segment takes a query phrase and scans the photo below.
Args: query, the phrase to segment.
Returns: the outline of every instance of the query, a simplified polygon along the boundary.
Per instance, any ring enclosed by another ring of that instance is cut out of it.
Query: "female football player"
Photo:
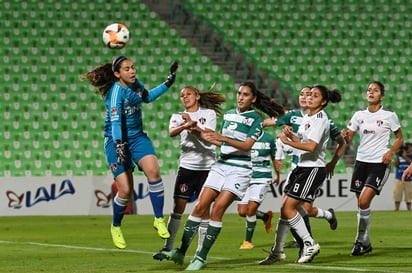
[[[352,140],[357,131],[360,136],[360,142],[357,151],[356,159],[351,181],[351,186],[350,191],[354,192],[357,198],[358,212],[357,233],[352,251],[352,256],[360,256],[372,251],[372,247],[369,236],[371,212],[370,206],[374,197],[380,193],[387,180],[390,170],[390,164],[392,157],[398,150],[401,146],[403,142],[403,137],[398,118],[395,112],[383,108],[382,102],[385,90],[384,85],[378,81],[374,81],[369,84],[366,94],[368,105],[367,109],[355,112],[348,125],[348,129],[342,130],[342,134],[348,143]],[[392,131],[395,135],[396,139],[390,147],[390,136]]]
[[[118,192],[113,201],[113,219],[111,227],[111,233],[114,245],[118,248],[122,249],[126,248],[126,242],[120,228],[124,213],[133,191],[133,172],[135,163],[141,171],[142,170],[147,178],[150,198],[155,216],[153,226],[157,231],[159,236],[164,239],[170,237],[163,217],[164,195],[164,188],[157,157],[152,144],[143,129],[141,104],[151,102],[167,91],[174,82],[178,66],[177,61],[173,63],[170,69],[170,73],[166,81],[158,86],[148,91],[136,75],[136,68],[130,59],[120,55],[111,62],[97,67],[86,73],[80,78],[89,80],[90,84],[97,87],[96,91],[104,100],[106,107],[106,116],[104,130],[104,147],[108,164],[113,174],[118,187]]]
[[[225,210],[231,205],[234,200],[241,200],[249,184],[252,172],[250,150],[262,132],[262,117],[255,111],[254,107],[261,110],[270,116],[283,115],[283,108],[257,89],[253,83],[248,81],[241,84],[237,93],[237,108],[225,113],[221,134],[208,130],[201,133],[202,138],[211,143],[220,146],[220,158],[212,166],[196,204],[186,222],[180,248],[176,248],[169,252],[162,252],[166,258],[183,265],[185,255],[192,240],[197,232],[203,216],[213,203],[208,226],[202,247],[194,256],[186,270],[199,270],[205,265],[208,253],[216,240],[223,226],[222,220]]]
[[[299,159],[296,166],[291,172],[284,190],[281,207],[281,215],[277,225],[275,244],[272,249],[268,257],[260,262],[261,265],[267,265],[285,258],[283,251],[283,245],[289,229],[292,229],[303,243],[303,249],[297,260],[298,263],[304,263],[309,262],[320,252],[320,246],[314,240],[304,222],[299,210],[305,203],[312,203],[315,198],[316,192],[322,184],[327,175],[326,166],[326,148],[329,137],[330,123],[327,115],[323,109],[328,105],[328,102],[339,102],[342,98],[337,90],[329,91],[325,86],[319,85],[315,85],[311,90],[307,98],[308,113],[304,115],[298,129],[296,134],[290,126],[284,127],[282,134],[279,137],[283,143],[296,149],[300,150]]]
[[[175,181],[173,210],[168,220],[167,227],[170,233],[170,237],[165,240],[165,244],[160,252],[154,254],[153,258],[159,260],[163,259],[162,251],[169,251],[173,249],[174,241],[180,226],[181,219],[186,207],[187,202],[198,196],[200,192],[212,165],[216,160],[216,146],[204,140],[200,137],[200,133],[205,130],[216,131],[216,116],[221,113],[220,105],[225,102],[225,98],[220,94],[212,91],[202,92],[191,86],[185,86],[180,93],[180,99],[184,108],[184,112],[172,114],[169,124],[169,133],[171,137],[180,136],[180,143],[181,149],[180,153],[178,174]],[[199,228],[198,247],[201,247],[208,224],[209,216],[209,210],[206,210]]]

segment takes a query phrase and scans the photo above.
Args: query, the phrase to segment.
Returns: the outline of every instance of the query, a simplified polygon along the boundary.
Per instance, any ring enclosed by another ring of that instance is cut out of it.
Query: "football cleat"
[[[320,252],[320,245],[316,243],[315,243],[312,245],[309,241],[305,241],[304,244],[303,250],[298,260],[297,259],[297,263],[306,263],[311,262],[316,255]]]
[[[364,246],[361,242],[357,241],[356,241],[353,247],[351,256],[361,256],[368,253],[372,252],[372,247],[370,243],[366,246]]]
[[[181,249],[176,248],[171,251],[163,251],[161,252],[164,258],[165,258],[168,260],[174,261],[176,263],[180,265],[182,265],[184,262],[185,255],[179,250]]]
[[[253,249],[254,247],[253,243],[252,243],[248,241],[243,241],[242,245],[240,247],[241,250],[249,249]]]
[[[259,262],[259,265],[271,265],[271,264],[279,262],[286,259],[286,257],[285,253],[281,252],[275,252],[271,251],[267,257]]]
[[[157,230],[158,234],[161,239],[168,239],[170,236],[170,234],[167,228],[163,217],[155,218],[157,217],[155,217],[153,225],[154,229]]]
[[[190,271],[194,271],[202,269],[205,265],[206,263],[207,262],[200,257],[199,256],[195,256],[190,263],[186,268],[185,270]]]
[[[111,233],[113,242],[116,247],[120,249],[125,249],[127,245],[123,236],[120,226],[115,226],[111,225]]]
[[[271,233],[272,231],[272,224],[273,212],[269,210],[268,212],[267,210],[267,216],[268,216],[266,220],[264,221],[265,229],[267,233]]]
[[[332,218],[329,220],[328,221],[330,225],[330,227],[332,230],[336,230],[338,224],[336,216],[334,210],[331,208],[329,208],[328,211],[332,214]]]

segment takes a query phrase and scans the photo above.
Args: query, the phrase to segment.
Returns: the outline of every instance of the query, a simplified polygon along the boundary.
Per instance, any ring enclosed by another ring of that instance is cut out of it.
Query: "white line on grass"
[[[323,266],[318,266],[311,264],[312,265],[305,264],[307,265],[299,264],[287,264],[290,266],[297,267],[301,267],[315,269],[324,269],[322,270],[328,269],[333,270],[348,271],[363,272],[367,272],[386,273],[410,273],[410,271],[408,272],[401,271],[383,270],[374,270],[358,268],[343,267]]]
[[[0,241],[0,243],[7,244],[15,244],[32,245],[48,247],[54,247],[72,249],[78,249],[87,250],[98,251],[119,252],[139,253],[140,254],[154,254],[150,252],[149,252],[134,250],[127,250],[102,248],[88,247],[70,245],[56,244],[52,244],[33,242],[20,242],[4,241]]]
[[[96,251],[117,252],[125,252],[132,253],[147,254],[152,255],[152,252],[143,251],[126,249],[120,250],[122,249],[105,248],[87,247],[70,245],[58,244],[51,244],[35,242],[17,242],[0,240],[0,244],[14,244],[29,245],[33,245],[47,247],[52,247],[72,249],[76,249]],[[310,265],[296,264],[290,263],[292,264],[286,264],[287,266],[305,268],[318,269],[322,270],[328,269],[333,270],[361,272],[389,273],[409,273],[407,272],[400,271],[380,270],[373,270],[358,268],[343,267],[323,266],[317,266],[312,264]],[[210,257],[218,260],[230,260],[230,258],[220,257]]]

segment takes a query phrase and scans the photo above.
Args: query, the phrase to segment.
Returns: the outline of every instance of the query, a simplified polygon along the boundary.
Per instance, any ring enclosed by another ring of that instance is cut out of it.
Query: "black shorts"
[[[351,185],[350,192],[360,193],[365,186],[372,188],[376,191],[377,195],[379,195],[384,185],[388,179],[390,173],[390,169],[388,165],[381,163],[368,163],[359,161],[355,161],[354,170],[351,181]]]
[[[179,168],[175,183],[174,198],[179,198],[189,200],[196,199],[200,192],[205,181],[209,173],[209,170],[191,170],[180,167]]]
[[[301,167],[297,166],[291,173],[287,184],[285,187],[284,192],[289,196],[293,198],[307,202],[313,202],[316,197],[317,191],[322,185],[326,177],[326,167]]]

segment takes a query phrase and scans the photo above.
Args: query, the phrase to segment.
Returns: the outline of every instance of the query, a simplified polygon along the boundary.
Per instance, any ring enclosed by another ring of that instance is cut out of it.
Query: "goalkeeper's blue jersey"
[[[112,137],[114,141],[118,140],[125,141],[130,138],[136,137],[144,133],[143,128],[141,104],[143,103],[149,103],[153,101],[169,89],[164,83],[148,91],[147,97],[142,95],[145,89],[143,83],[138,80],[136,80],[135,84],[130,88],[122,86],[119,82],[114,83],[112,87],[109,90],[105,98],[106,112],[104,131],[104,137]]]

